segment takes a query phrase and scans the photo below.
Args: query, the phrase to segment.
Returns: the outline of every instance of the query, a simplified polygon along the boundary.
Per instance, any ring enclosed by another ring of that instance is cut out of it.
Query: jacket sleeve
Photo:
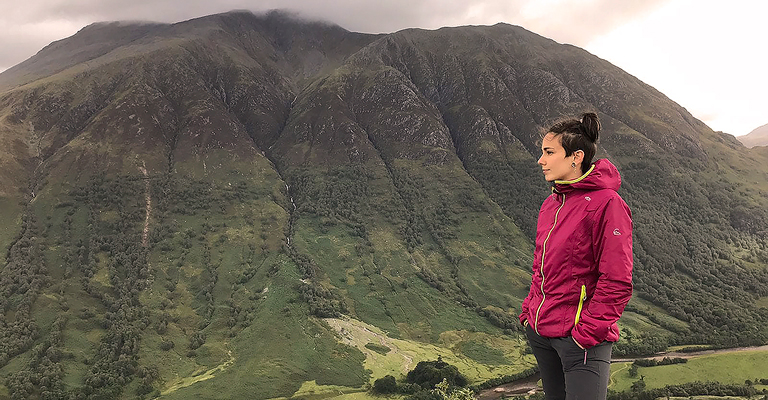
[[[606,339],[612,326],[617,322],[630,299],[632,294],[632,268],[633,264],[632,243],[632,228],[631,211],[624,201],[618,196],[608,200],[602,216],[596,224],[594,233],[595,245],[594,249],[597,262],[598,278],[594,293],[583,312],[579,321],[572,330],[572,336],[581,345],[586,348],[593,347]]]
[[[532,282],[527,296],[523,301],[521,306],[522,310],[521,315],[520,313],[519,318],[520,324],[524,324],[524,322],[528,319],[529,311],[529,305],[532,295],[532,291],[534,290],[533,283],[533,276],[532,278]]]

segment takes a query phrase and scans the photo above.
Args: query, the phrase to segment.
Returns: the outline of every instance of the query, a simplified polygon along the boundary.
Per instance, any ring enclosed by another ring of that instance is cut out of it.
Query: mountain
[[[635,295],[620,323],[625,337],[616,345],[616,354],[646,354],[674,344],[752,345],[768,343],[768,154],[759,148],[747,152],[732,136],[714,132],[652,87],[588,52],[507,24],[426,30],[410,29],[382,36],[354,33],[332,24],[301,20],[286,13],[231,12],[173,24],[96,24],[50,46],[0,76],[0,223],[0,243],[4,248],[0,288],[0,377],[0,397],[137,398],[268,398],[357,392],[384,375],[402,375],[421,361],[438,357],[458,367],[474,383],[524,372],[536,363],[526,351],[516,315],[529,286],[537,210],[550,191],[537,166],[539,133],[559,117],[594,109],[603,121],[600,157],[609,157],[623,173],[622,194],[632,209],[635,226]]]
[[[753,130],[749,134],[742,136],[736,138],[747,147],[751,148],[757,146],[768,146],[768,124],[767,124]]]
[[[15,84],[26,83],[58,73],[68,68],[93,60],[109,53],[117,48],[125,46],[148,34],[161,29],[166,25],[150,23],[134,23],[112,22],[110,23],[97,23],[87,26],[71,37],[54,42],[42,49],[38,54],[23,62],[3,72],[0,78],[0,90],[7,90]]]

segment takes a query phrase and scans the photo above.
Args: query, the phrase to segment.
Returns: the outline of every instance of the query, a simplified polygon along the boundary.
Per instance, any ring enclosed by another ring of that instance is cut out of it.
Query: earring
[[[576,168],[576,166],[575,162],[572,162],[571,166],[572,168]]]

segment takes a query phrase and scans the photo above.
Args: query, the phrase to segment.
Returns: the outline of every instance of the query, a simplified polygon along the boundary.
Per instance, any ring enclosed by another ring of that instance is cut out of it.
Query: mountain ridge
[[[756,128],[746,135],[737,137],[738,140],[747,147],[750,148],[757,146],[768,146],[768,124]]]
[[[536,165],[539,133],[554,119],[594,109],[604,122],[599,157],[609,156],[623,174],[623,194],[635,216],[635,296],[621,322],[625,335],[615,348],[622,354],[645,354],[676,344],[744,345],[767,341],[768,257],[766,250],[768,174],[764,151],[747,151],[727,135],[716,133],[650,86],[579,48],[560,44],[513,25],[402,31],[384,35],[357,34],[336,26],[289,20],[283,14],[255,15],[237,11],[179,23],[62,72],[0,92],[0,140],[14,144],[0,151],[4,247],[3,336],[0,369],[7,391],[26,398],[42,394],[25,383],[46,376],[58,394],[117,397],[142,396],[176,387],[177,379],[230,364],[213,378],[176,389],[168,398],[250,396],[269,398],[292,395],[306,382],[361,390],[375,378],[399,373],[401,366],[370,364],[376,353],[344,344],[322,318],[345,316],[379,328],[391,338],[433,347],[472,366],[501,361],[510,375],[530,367],[515,314],[528,290],[537,210],[549,190]],[[65,358],[48,357],[33,346],[71,354]],[[13,304],[29,304],[17,314],[10,311]]]

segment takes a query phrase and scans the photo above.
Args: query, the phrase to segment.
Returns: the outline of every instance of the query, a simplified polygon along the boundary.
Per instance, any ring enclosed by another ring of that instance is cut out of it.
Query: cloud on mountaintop
[[[391,32],[412,27],[435,29],[443,26],[478,25],[490,25],[500,22],[515,24],[558,41],[584,46],[592,39],[608,32],[625,22],[650,12],[671,0],[652,0],[621,2],[609,0],[478,0],[469,2],[464,0],[396,0],[382,1],[336,0],[224,0],[213,2],[206,0],[35,0],[14,2],[3,7],[0,23],[6,27],[0,41],[0,72],[31,56],[49,43],[69,36],[90,23],[106,21],[143,20],[161,22],[177,22],[201,16],[239,9],[261,12],[273,9],[287,9],[296,11],[302,16],[332,22],[352,31],[371,33]]]

